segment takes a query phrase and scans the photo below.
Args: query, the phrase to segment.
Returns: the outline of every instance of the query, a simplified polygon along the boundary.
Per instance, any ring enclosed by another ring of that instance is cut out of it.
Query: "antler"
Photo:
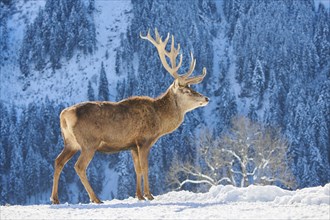
[[[191,62],[189,70],[185,74],[181,75],[178,74],[178,71],[182,64],[182,54],[180,54],[180,60],[178,65],[176,64],[176,60],[180,50],[180,44],[178,44],[177,48],[175,48],[174,43],[174,37],[172,34],[171,47],[170,51],[166,51],[166,46],[168,42],[170,34],[169,33],[164,41],[162,41],[162,37],[161,37],[158,32],[156,28],[155,31],[155,38],[157,39],[152,38],[150,34],[150,30],[148,30],[148,32],[146,36],[142,36],[141,32],[139,36],[143,39],[147,40],[153,44],[157,49],[161,62],[164,67],[175,79],[179,79],[179,83],[182,85],[195,84],[199,83],[202,81],[206,74],[206,69],[204,66],[203,70],[203,74],[200,76],[189,78],[188,78],[193,72],[195,68],[196,62],[196,58],[195,60],[191,51]],[[170,61],[171,65],[171,66],[167,63],[166,57],[168,57]]]

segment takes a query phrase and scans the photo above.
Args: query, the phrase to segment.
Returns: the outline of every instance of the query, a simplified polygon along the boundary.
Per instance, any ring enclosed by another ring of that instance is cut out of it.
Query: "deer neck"
[[[155,100],[155,102],[156,110],[160,119],[162,125],[161,128],[161,134],[165,134],[170,133],[179,127],[183,121],[185,113],[181,108],[177,100],[176,96],[170,87],[166,92],[166,93]]]

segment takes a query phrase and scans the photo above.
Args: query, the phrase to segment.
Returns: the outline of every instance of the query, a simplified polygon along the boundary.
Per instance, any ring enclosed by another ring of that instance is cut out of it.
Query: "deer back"
[[[61,116],[61,121],[64,121],[66,126],[62,126],[63,134],[69,138],[74,137],[81,148],[87,147],[100,148],[109,148],[109,152],[112,147],[114,151],[118,151],[124,148],[128,148],[134,145],[138,142],[142,142],[154,138],[159,135],[161,128],[161,123],[156,111],[153,100],[147,97],[136,97],[116,103],[112,102],[87,102],[76,105],[64,110]]]

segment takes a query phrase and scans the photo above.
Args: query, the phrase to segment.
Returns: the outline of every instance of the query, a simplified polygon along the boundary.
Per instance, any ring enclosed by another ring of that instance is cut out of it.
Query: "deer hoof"
[[[100,199],[96,198],[93,200],[92,201],[92,202],[98,204],[102,204],[103,203]]]
[[[50,199],[53,205],[61,204],[60,203],[60,201],[56,198],[52,198]]]
[[[141,201],[146,200],[142,195],[136,195],[136,198],[139,198],[137,199]]]
[[[153,200],[155,198],[150,194],[146,194],[145,197],[147,197],[148,200]]]

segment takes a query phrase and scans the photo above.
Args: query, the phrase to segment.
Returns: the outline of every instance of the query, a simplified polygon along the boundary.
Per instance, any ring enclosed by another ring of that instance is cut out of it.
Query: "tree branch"
[[[181,189],[184,184],[188,183],[197,184],[206,183],[212,186],[216,185],[214,184],[213,184],[206,180],[193,180],[187,179],[185,180],[179,184],[179,187],[175,190],[177,190]]]

